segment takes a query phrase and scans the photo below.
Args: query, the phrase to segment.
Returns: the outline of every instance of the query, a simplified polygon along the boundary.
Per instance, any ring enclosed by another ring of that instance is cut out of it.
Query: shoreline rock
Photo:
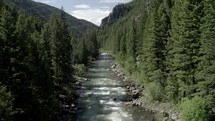
[[[114,63],[111,66],[111,70],[115,73],[116,73],[119,78],[120,76],[120,80],[124,83],[126,83],[126,87],[128,92],[128,95],[130,95],[130,99],[127,100],[124,104],[124,105],[129,106],[136,106],[144,108],[146,110],[152,111],[151,112],[152,114],[157,113],[159,113],[163,115],[164,116],[163,121],[170,119],[174,121],[180,121],[180,114],[177,112],[172,110],[171,106],[168,105],[168,104],[157,102],[157,103],[149,101],[144,100],[145,97],[146,99],[146,91],[144,85],[141,84],[136,81],[135,80],[135,79],[130,78],[124,73],[122,69],[120,69],[118,64]],[[166,105],[166,107],[165,108],[161,105]]]

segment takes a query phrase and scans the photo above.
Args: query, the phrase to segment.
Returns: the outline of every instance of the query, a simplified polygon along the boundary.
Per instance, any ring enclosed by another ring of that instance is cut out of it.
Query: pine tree
[[[142,69],[145,76],[144,75],[145,79],[143,79],[147,82],[151,82],[156,80],[158,79],[154,78],[156,75],[155,76],[154,72],[157,68],[156,58],[157,59],[155,52],[156,54],[156,42],[157,38],[156,33],[157,24],[156,23],[157,18],[156,11],[157,11],[154,7],[149,14],[147,19],[144,32],[143,45],[143,50],[142,63],[143,69]]]
[[[126,45],[127,49],[126,47],[127,55],[128,56],[126,57],[131,58],[134,60],[136,59],[136,55],[135,51],[136,45],[136,29],[135,20],[132,20],[132,21],[128,29],[130,30],[128,30],[127,39]]]
[[[51,43],[50,34],[51,32],[50,27],[51,29],[50,23],[45,23],[41,33],[41,37],[42,41],[40,43],[42,44],[43,48],[42,50],[44,50],[44,55],[47,60],[47,62],[46,62],[50,68],[51,66],[51,58],[52,60],[51,51]]]
[[[182,3],[181,2],[176,0],[174,3],[173,10],[172,8],[171,25],[171,37],[172,38],[168,39],[166,49],[167,47],[167,53],[166,58],[167,62],[167,69],[168,73],[167,78],[167,84],[166,88],[167,94],[167,99],[170,100],[177,101],[179,91],[178,93],[178,90],[179,86],[178,82],[176,78],[175,72],[177,69],[173,66],[174,60],[173,60],[175,53],[174,48],[175,44],[174,41],[176,41],[177,42],[179,38],[178,37],[181,32],[179,32],[180,28],[181,27],[179,22],[180,18],[179,15],[180,15]]]
[[[73,57],[72,53],[73,49],[71,43],[71,39],[70,35],[68,31],[68,27],[66,23],[66,18],[65,13],[62,9],[60,15],[60,21],[59,19],[60,24],[60,28],[59,28],[61,33],[59,33],[61,38],[61,45],[62,43],[61,48],[61,52],[62,58],[61,62],[62,61],[60,65],[64,72],[63,71],[64,75],[63,79],[67,84],[70,81],[72,81],[72,72],[73,74],[72,65],[72,55]]]
[[[127,58],[127,60],[125,62],[125,67],[127,71],[131,74],[135,72],[136,64],[136,55],[135,51],[136,45],[136,28],[135,21],[132,19],[130,24],[129,25],[126,29],[127,33],[125,36],[126,40],[126,51],[125,58]]]
[[[79,42],[78,47],[76,51],[77,51],[76,55],[78,60],[77,63],[82,64],[87,64],[88,63],[88,59],[87,50],[86,44],[84,40],[81,40],[81,42]]]
[[[51,17],[50,22],[51,27],[50,32],[50,37],[51,43],[50,41],[51,46],[51,50],[52,64],[53,76],[55,84],[57,87],[61,85],[63,85],[73,80],[72,77],[72,50],[71,39],[68,31],[67,28],[65,15],[63,14],[66,14],[62,11],[58,16],[54,15]]]
[[[197,78],[198,82],[196,86],[197,86],[197,90],[198,92],[197,94],[205,98],[209,102],[211,110],[211,120],[213,120],[215,116],[214,113],[214,108],[215,104],[214,100],[215,94],[214,88],[215,88],[215,52],[215,34],[214,36],[215,30],[215,1],[211,0],[206,0],[202,2],[204,7],[203,8],[203,15],[201,29],[201,38],[200,55],[200,59],[199,57],[200,62],[198,65]]]
[[[3,0],[0,0],[0,12],[2,10],[2,6],[4,6],[4,4]]]
[[[20,111],[24,111],[26,113],[17,112],[15,116],[16,120],[22,120],[29,119],[29,116],[25,116],[30,113],[30,109],[33,101],[32,92],[31,88],[29,88],[32,83],[31,84],[31,79],[29,75],[30,69],[28,63],[29,48],[28,43],[29,40],[28,35],[28,28],[29,23],[27,17],[23,13],[19,13],[18,18],[17,20],[17,14],[16,9],[7,7],[4,7],[2,13],[1,24],[1,45],[2,47],[0,51],[1,57],[0,63],[1,73],[1,80],[3,84],[7,85],[8,91],[9,89],[14,96],[13,106],[20,109]]]
[[[16,40],[14,35],[15,27],[15,22],[17,18],[16,13],[13,14],[15,16],[12,16],[11,11],[7,10],[9,9],[5,7],[3,7],[1,12],[0,29],[0,49],[0,80],[1,80],[3,84],[8,85],[9,90],[11,90],[12,86],[12,84],[10,78],[11,77],[13,72],[12,73],[12,68],[11,59],[14,54],[12,54],[11,49],[12,47],[13,49],[16,45],[14,41]]]
[[[166,74],[167,76],[166,67],[166,57],[167,53],[166,44],[170,35],[169,36],[170,24],[170,17],[171,1],[169,0],[164,0],[160,5],[157,12],[158,18],[158,25],[157,32],[156,37],[157,35],[156,48],[156,53],[155,53],[157,58],[156,62],[158,67],[155,74],[159,79],[160,84],[164,87],[166,86]]]
[[[168,53],[170,58],[168,58],[170,63],[169,62],[170,68],[170,73],[169,77],[174,78],[169,80],[177,82],[173,82],[179,85],[179,98],[190,96],[194,91],[193,85],[196,83],[195,75],[196,67],[198,62],[197,62],[199,47],[199,29],[200,21],[199,16],[201,16],[200,5],[198,1],[197,2],[193,1],[186,0],[184,1],[176,0],[172,15],[172,22],[171,39],[168,46],[169,46],[169,51]]]
[[[88,31],[88,32],[85,37],[85,40],[87,48],[88,56],[91,56],[92,58],[96,58],[98,54],[99,50],[98,46],[97,37],[96,30],[92,30]]]
[[[137,57],[141,58],[142,54],[143,54],[142,49],[143,51],[143,37],[144,37],[143,35],[145,27],[146,19],[146,14],[145,9],[139,17],[138,18],[137,25],[136,29],[137,27],[136,32],[136,39],[137,41],[135,50]]]
[[[5,86],[2,86],[0,83],[0,110],[1,108],[0,113],[0,120],[7,121],[13,121],[14,119],[13,120],[13,116],[16,112],[14,108],[13,110],[13,102],[14,98],[11,93],[12,92],[8,92]]]
[[[23,110],[24,113],[19,112],[16,116],[17,121],[18,120],[31,120],[33,115],[31,112],[32,108],[36,107],[37,100],[35,97],[35,89],[37,89],[37,87],[33,80],[31,75],[32,75],[31,71],[32,67],[32,63],[28,63],[31,58],[30,54],[31,42],[31,36],[30,31],[31,33],[31,27],[30,29],[31,24],[30,20],[25,13],[19,13],[18,18],[16,22],[16,27],[14,32],[16,39],[14,42],[15,46],[14,45],[12,52],[16,55],[10,59],[12,59],[11,63],[13,66],[12,83],[14,84],[12,88],[12,91],[15,96],[14,102],[14,106]]]
[[[41,44],[39,42],[41,41],[40,34],[39,32],[35,31],[31,36],[32,41],[31,42],[29,60],[29,65],[31,65],[31,69],[30,74],[31,72],[32,83],[31,88],[33,91],[35,98],[34,103],[32,104],[34,112],[32,115],[32,117],[36,116],[38,117],[33,119],[35,120],[50,120],[54,114],[54,112],[57,106],[55,105],[54,107],[54,85],[51,76],[50,69],[51,71],[49,64],[47,64],[47,59],[45,53],[42,51],[41,51],[43,48]]]
[[[124,27],[121,27],[120,34],[121,32],[120,36],[122,37],[119,38],[120,44],[119,51],[120,59],[123,60],[125,59],[126,51],[126,36],[125,38],[126,33],[125,35],[126,32]]]
[[[120,35],[121,37],[119,30],[117,30],[113,36],[114,36],[113,48],[113,52],[114,54],[118,54],[118,53],[120,50]]]

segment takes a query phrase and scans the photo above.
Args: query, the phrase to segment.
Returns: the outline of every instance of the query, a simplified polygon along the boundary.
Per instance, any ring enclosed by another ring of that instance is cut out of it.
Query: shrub
[[[75,64],[74,66],[75,74],[78,76],[83,76],[85,73],[87,68],[86,67],[84,64]]]
[[[136,67],[135,62],[135,60],[131,57],[127,58],[127,60],[125,62],[125,69],[129,72],[127,73],[131,74],[135,73],[136,69],[135,65]]]
[[[181,115],[182,121],[207,121],[209,116],[208,109],[208,104],[204,98],[196,96],[197,97],[195,97],[191,99],[187,99],[187,98],[182,101],[181,106],[182,112],[181,110]]]
[[[151,82],[146,85],[146,89],[149,95],[149,96],[152,100],[161,101],[162,99],[163,93],[162,95],[163,90],[162,92],[162,88],[160,84],[160,83]]]

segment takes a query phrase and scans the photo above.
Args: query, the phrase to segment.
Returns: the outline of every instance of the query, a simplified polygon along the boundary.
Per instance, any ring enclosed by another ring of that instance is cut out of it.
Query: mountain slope
[[[142,13],[145,8],[149,8],[147,7],[149,6],[151,1],[150,0],[146,1],[140,0],[134,0],[128,3],[123,4],[119,4],[114,7],[112,11],[109,15],[109,16],[106,17],[102,19],[101,27],[103,28],[104,27],[109,26],[115,23],[119,22],[119,20],[125,19],[125,21],[123,22],[125,22],[129,19],[131,19],[138,16]]]
[[[130,4],[120,4],[116,6],[115,6],[112,11],[109,15],[110,16],[108,16],[103,19],[102,18],[102,22],[101,27],[103,27],[107,25],[111,25],[113,23],[117,21],[117,19],[118,19],[124,15],[128,12],[129,12],[130,8],[131,10]]]
[[[56,13],[60,12],[60,9],[50,6],[46,4],[37,2],[30,0],[7,0],[4,2],[15,5],[17,8],[24,11],[28,14],[32,16],[38,17],[45,21],[48,20],[48,19],[52,13]],[[97,28],[97,26],[87,21],[78,19],[74,17],[67,13],[66,12],[66,17],[69,31],[71,31],[75,36],[79,37],[83,35],[88,29]]]

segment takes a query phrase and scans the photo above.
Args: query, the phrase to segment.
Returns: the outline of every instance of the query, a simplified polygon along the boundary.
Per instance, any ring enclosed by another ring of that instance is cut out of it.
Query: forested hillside
[[[68,26],[66,20],[66,15],[64,11],[55,12],[45,23],[39,19],[28,15],[23,11],[19,11],[14,5],[5,5],[2,0],[0,0],[0,121],[61,121],[64,114],[70,114],[63,106],[73,104],[76,96],[74,86],[75,80],[74,75],[85,66],[83,65],[88,63],[90,59],[96,57],[98,53],[96,36],[95,30],[88,31],[84,38],[78,41],[68,30]]]
[[[146,88],[147,94],[152,101],[167,102],[175,104],[181,114],[182,121],[211,121],[215,119],[215,0],[134,0],[123,7],[128,7],[129,11],[123,15],[117,16],[115,22],[111,24],[102,23],[102,27],[99,32],[99,42],[103,50],[109,51],[115,55],[120,65],[130,74],[136,77]]]
[[[15,5],[19,10],[24,11],[29,15],[32,16],[37,17],[46,22],[53,13],[57,13],[61,11],[60,9],[50,6],[46,4],[37,2],[30,0],[5,0],[5,2],[11,5]],[[66,22],[68,26],[69,31],[73,33],[75,35],[73,36],[81,37],[86,33],[88,29],[95,28],[96,30],[97,26],[87,21],[78,19],[74,17],[67,13],[63,13],[65,14]]]

